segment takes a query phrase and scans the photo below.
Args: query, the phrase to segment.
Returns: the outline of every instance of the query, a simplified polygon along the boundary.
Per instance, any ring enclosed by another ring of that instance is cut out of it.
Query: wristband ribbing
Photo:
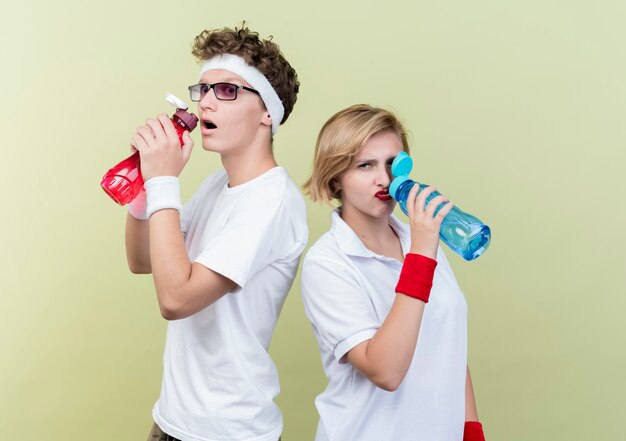
[[[465,423],[464,430],[463,441],[485,441],[485,439],[481,423],[477,421],[466,421]]]
[[[174,176],[158,176],[148,180],[143,184],[146,190],[147,200],[147,217],[149,218],[157,211],[165,209],[175,209],[181,212],[182,208],[180,197],[180,192],[179,179]]]
[[[402,294],[422,300],[426,303],[428,302],[435,269],[438,261],[419,254],[409,253],[405,257],[404,262],[396,288],[396,293]]]

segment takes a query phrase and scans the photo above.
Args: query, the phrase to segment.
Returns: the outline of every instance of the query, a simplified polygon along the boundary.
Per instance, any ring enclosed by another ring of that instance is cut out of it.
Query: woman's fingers
[[[417,193],[419,190],[419,185],[420,184],[416,183],[415,184],[408,194],[406,203],[409,219],[412,219],[415,215],[415,203],[417,195]]]
[[[416,211],[417,213],[421,213],[425,212],[426,202],[427,198],[436,190],[434,186],[429,186],[420,191],[417,197],[414,202]],[[419,184],[414,185],[417,187]]]
[[[447,202],[439,211],[435,217],[437,220],[441,222],[454,206],[454,204]]]
[[[438,208],[440,208],[441,204],[445,203],[449,201],[448,198],[442,195],[439,195],[431,199],[426,207],[425,212],[427,218],[431,218],[435,217],[435,213]]]

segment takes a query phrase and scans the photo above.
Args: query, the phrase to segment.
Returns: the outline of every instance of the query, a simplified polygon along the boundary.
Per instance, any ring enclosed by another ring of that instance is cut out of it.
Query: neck
[[[348,224],[363,243],[368,249],[378,254],[396,258],[402,260],[402,251],[400,241],[398,237],[389,224],[389,217],[387,216],[380,218],[367,216],[361,213],[354,213],[349,210],[341,209],[341,218]]]
[[[245,183],[261,175],[271,169],[277,166],[272,150],[271,143],[255,143],[242,149],[224,154],[221,157],[222,164],[228,176],[229,182],[229,186],[232,187]]]

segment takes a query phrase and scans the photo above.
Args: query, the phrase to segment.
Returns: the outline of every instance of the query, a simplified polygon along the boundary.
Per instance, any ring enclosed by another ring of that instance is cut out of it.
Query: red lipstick
[[[373,196],[382,201],[388,201],[392,199],[387,190],[381,190],[376,193],[374,194],[376,195]]]

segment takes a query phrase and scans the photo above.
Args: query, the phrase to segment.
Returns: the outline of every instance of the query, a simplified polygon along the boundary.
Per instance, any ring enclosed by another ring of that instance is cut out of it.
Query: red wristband
[[[396,293],[400,293],[412,297],[419,299],[427,303],[429,298],[435,269],[438,261],[419,254],[409,253],[405,256],[404,262],[396,288]]]
[[[477,421],[466,421],[465,423],[464,430],[463,441],[485,441],[485,439],[481,423]]]

